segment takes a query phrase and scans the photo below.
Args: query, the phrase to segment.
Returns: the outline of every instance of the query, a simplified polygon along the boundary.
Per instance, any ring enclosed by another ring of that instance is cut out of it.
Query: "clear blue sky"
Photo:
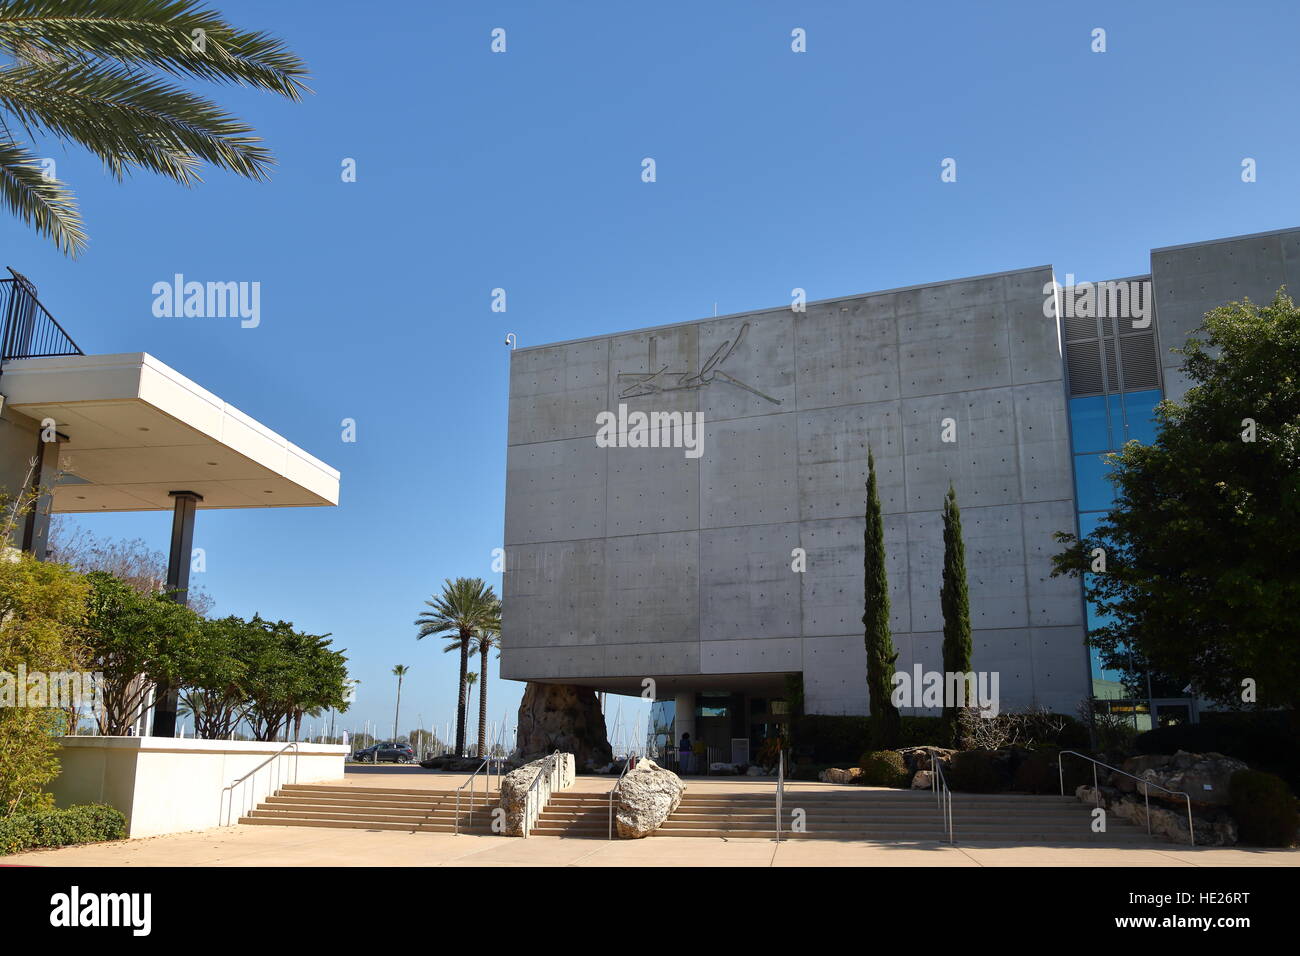
[[[144,176],[117,186],[83,153],[43,143],[78,193],[93,242],[80,261],[67,260],[11,218],[0,219],[4,262],[31,276],[48,306],[87,352],[148,351],[343,472],[340,508],[200,512],[196,542],[209,552],[204,584],[221,614],[262,612],[335,637],[364,685],[349,724],[392,721],[394,663],[414,665],[403,696],[403,727],[453,716],[456,662],[436,644],[415,643],[412,620],[445,576],[485,575],[502,534],[509,330],[526,345],[708,316],[787,303],[795,285],[815,299],[1042,264],[1092,280],[1145,272],[1150,247],[1300,225],[1300,129],[1295,122],[1295,42],[1300,16],[1293,3],[787,3],[722,0],[649,4],[405,2],[375,6],[332,0],[214,0],[238,25],[276,32],[310,63],[315,94],[299,105],[242,90],[215,90],[222,102],[257,125],[281,163],[269,185],[215,173],[193,191]],[[153,318],[151,286],[179,271],[191,279],[261,281],[262,326],[243,330],[235,320]],[[166,544],[168,515],[95,517],[93,530]],[[520,686],[499,683],[493,660],[492,718],[517,706]],[[492,288],[507,289],[509,313],[490,312]],[[1240,182],[1242,157],[1258,160],[1258,182]],[[507,30],[508,53],[491,54],[489,32]],[[939,182],[944,157],[958,160],[958,182]],[[342,418],[357,419],[358,443],[341,442]],[[357,159],[358,182],[339,181],[344,157]],[[1107,30],[1107,53],[1090,52],[1092,28]],[[658,182],[641,183],[641,159],[656,159]],[[808,53],[790,52],[793,28],[806,29]]]

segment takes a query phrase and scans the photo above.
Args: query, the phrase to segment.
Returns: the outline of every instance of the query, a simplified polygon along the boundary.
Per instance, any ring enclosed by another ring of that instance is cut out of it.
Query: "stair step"
[[[252,815],[240,818],[240,824],[257,825],[318,827],[357,829],[390,830],[409,832],[455,832],[451,823],[429,824],[416,824],[396,823],[380,820],[324,820],[291,816],[269,816]],[[459,832],[466,833],[488,834],[492,832],[489,824],[469,825],[463,822]]]

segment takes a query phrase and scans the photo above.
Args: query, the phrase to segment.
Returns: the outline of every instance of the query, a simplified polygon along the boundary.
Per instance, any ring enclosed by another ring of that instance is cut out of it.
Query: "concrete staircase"
[[[238,821],[242,824],[260,825],[355,828],[415,832],[455,832],[456,792],[423,789],[371,788],[322,784],[289,784],[279,790]],[[497,791],[488,793],[486,810],[481,785],[471,811],[467,790],[461,794],[460,833],[491,834],[491,810],[500,804]]]
[[[898,842],[947,842],[932,793],[864,788],[860,790],[786,791],[783,816],[783,839],[825,839]],[[1161,845],[1144,831],[1110,815],[1107,834],[1092,833],[1090,808],[1071,797],[1044,796],[953,794],[954,836],[957,843],[1060,844],[1079,846],[1146,846]],[[688,789],[679,807],[653,836],[733,838],[773,838],[775,827],[775,793],[771,790],[724,793]],[[566,792],[553,795],[533,832],[537,835],[605,838],[608,831],[608,795]],[[803,810],[804,833],[790,830],[797,810]]]

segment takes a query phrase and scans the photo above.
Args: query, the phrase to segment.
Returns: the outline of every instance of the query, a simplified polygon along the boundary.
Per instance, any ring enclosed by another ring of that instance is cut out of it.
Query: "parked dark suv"
[[[406,743],[383,742],[354,752],[352,760],[360,762],[384,762],[407,763],[413,762],[415,758],[414,750]]]

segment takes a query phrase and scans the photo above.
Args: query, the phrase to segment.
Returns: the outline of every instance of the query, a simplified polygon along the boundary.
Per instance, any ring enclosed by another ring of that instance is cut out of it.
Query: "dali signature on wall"
[[[721,366],[736,351],[750,326],[747,322],[742,324],[735,337],[720,344],[695,374],[685,371],[669,371],[669,365],[659,366],[657,355],[657,337],[651,336],[649,340],[649,351],[646,372],[620,372],[617,376],[618,382],[627,383],[618,397],[622,399],[679,391],[702,388],[720,379],[779,406],[782,401],[766,394],[722,370]]]

